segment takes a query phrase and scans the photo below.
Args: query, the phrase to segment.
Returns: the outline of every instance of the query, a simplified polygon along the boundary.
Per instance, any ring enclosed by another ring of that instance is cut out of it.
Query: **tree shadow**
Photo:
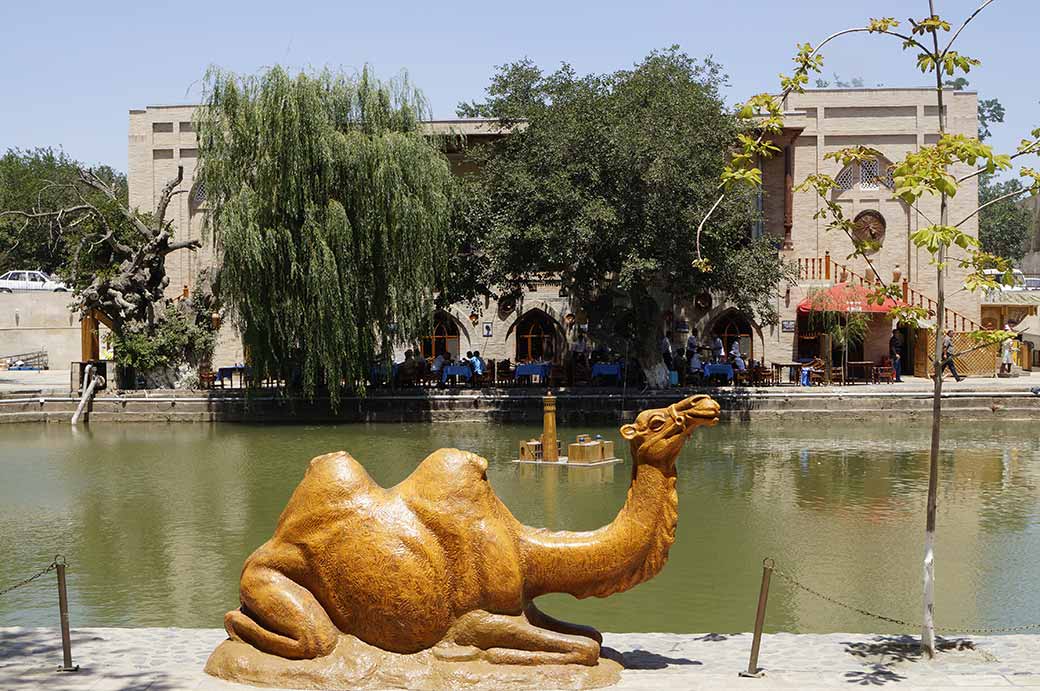
[[[185,680],[164,670],[122,665],[122,670],[114,671],[111,666],[84,664],[75,672],[58,672],[62,660],[61,636],[52,629],[19,629],[0,630],[0,684],[5,691],[37,691],[43,688],[65,688],[66,684],[79,688],[89,688],[92,678],[98,684],[126,690],[172,691],[184,688]],[[78,665],[77,648],[90,643],[106,642],[105,654],[115,658],[136,659],[143,655],[140,647],[117,645],[101,636],[73,630],[71,634],[73,663]]]
[[[907,635],[897,636],[875,636],[869,641],[845,641],[841,643],[845,648],[845,653],[862,660],[865,668],[844,673],[848,683],[866,686],[877,686],[904,681],[907,677],[895,671],[894,665],[919,662],[925,654],[917,638]],[[936,648],[939,652],[970,650],[975,650],[974,644],[970,639],[961,638],[949,639],[937,637]]]

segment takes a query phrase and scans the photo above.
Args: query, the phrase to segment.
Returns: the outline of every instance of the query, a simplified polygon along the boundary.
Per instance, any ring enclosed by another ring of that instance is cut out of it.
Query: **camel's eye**
[[[650,426],[651,431],[656,432],[661,430],[666,423],[665,419],[660,417],[656,417],[651,421]]]

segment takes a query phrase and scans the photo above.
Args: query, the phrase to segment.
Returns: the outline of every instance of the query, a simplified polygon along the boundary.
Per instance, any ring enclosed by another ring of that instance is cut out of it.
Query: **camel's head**
[[[651,463],[663,467],[673,462],[693,429],[703,424],[713,424],[718,421],[720,406],[711,397],[704,395],[695,395],[665,408],[645,410],[640,413],[633,424],[624,425],[620,430],[621,435],[631,442],[634,462]]]

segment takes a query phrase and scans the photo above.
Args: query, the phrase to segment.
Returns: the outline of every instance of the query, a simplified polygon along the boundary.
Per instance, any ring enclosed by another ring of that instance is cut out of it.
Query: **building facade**
[[[789,96],[785,104],[785,129],[775,140],[782,153],[763,163],[762,222],[753,232],[772,239],[798,277],[792,284],[778,284],[774,302],[780,321],[774,325],[761,324],[755,315],[741,314],[726,303],[724,296],[706,294],[664,305],[676,347],[685,343],[687,329],[695,329],[701,341],[717,333],[728,343],[737,337],[746,356],[762,362],[784,362],[819,353],[820,342],[804,307],[816,292],[840,283],[874,283],[876,271],[884,281],[900,286],[906,301],[934,308],[937,275],[928,252],[915,248],[910,238],[917,229],[939,222],[939,200],[926,198],[913,208],[893,197],[890,166],[906,154],[938,140],[939,124],[934,89],[818,89]],[[144,211],[153,209],[163,186],[183,165],[185,178],[169,212],[179,238],[203,238],[205,248],[197,253],[179,252],[167,259],[171,295],[194,289],[200,271],[220,262],[208,238],[203,237],[204,191],[193,181],[198,152],[191,121],[195,106],[157,106],[129,112],[129,202]],[[461,304],[435,315],[433,332],[419,345],[427,355],[442,347],[456,354],[478,349],[486,359],[560,359],[581,332],[581,313],[552,280],[538,283],[517,301],[487,302],[475,309]],[[796,191],[799,184],[812,172],[834,175],[841,187],[832,195],[847,217],[857,219],[857,231],[880,245],[870,257],[873,268],[862,258],[848,259],[854,244],[840,231],[827,231],[825,219],[815,218],[822,203],[812,191]],[[962,289],[966,273],[952,260],[946,268],[947,321],[957,331],[979,328],[981,297]],[[977,133],[977,95],[971,92],[945,91],[944,96],[948,132],[973,136]],[[509,135],[491,121],[455,120],[427,123],[432,133],[462,133],[468,143]],[[857,351],[858,358],[879,361],[886,356],[893,323],[886,316],[872,316],[870,334]],[[855,144],[881,151],[881,159],[844,168],[826,155]],[[973,177],[950,202],[950,221],[961,221],[977,207],[977,184]],[[236,336],[224,329],[214,364],[243,359]],[[461,151],[448,154],[457,173],[467,172]],[[970,218],[961,229],[976,236],[977,222]],[[972,171],[953,170],[959,176]]]

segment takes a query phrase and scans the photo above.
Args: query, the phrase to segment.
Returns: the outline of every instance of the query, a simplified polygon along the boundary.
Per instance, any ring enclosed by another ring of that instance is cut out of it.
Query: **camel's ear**
[[[630,424],[626,424],[620,428],[620,432],[623,438],[630,441],[635,438],[638,434],[638,429],[634,425]]]

